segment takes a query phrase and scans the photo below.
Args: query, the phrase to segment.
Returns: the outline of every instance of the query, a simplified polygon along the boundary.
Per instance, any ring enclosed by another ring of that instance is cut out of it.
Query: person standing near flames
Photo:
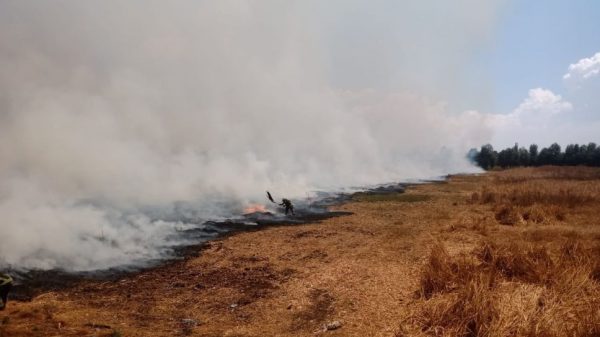
[[[0,273],[0,310],[4,310],[6,307],[8,299],[8,294],[11,290],[13,281],[12,277],[8,275],[1,272]]]
[[[291,210],[291,214],[294,215],[295,215],[294,210],[294,208],[290,200],[283,198],[282,201],[282,203],[278,205],[285,207],[285,212],[286,216]]]
[[[283,198],[282,201],[283,202],[277,205],[285,207],[285,213],[287,216],[290,211],[292,215],[295,215],[293,205],[289,199]],[[267,197],[272,203],[276,203],[273,198],[270,192],[268,191],[266,191]]]

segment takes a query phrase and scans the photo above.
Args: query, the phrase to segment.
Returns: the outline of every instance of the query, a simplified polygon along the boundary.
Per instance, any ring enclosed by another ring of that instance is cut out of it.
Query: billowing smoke
[[[158,1],[6,1],[0,4],[0,267],[82,270],[92,270],[137,263],[160,257],[177,230],[188,225],[176,220],[179,213],[206,219],[240,212],[247,202],[262,200],[265,189],[272,189],[288,197],[302,196],[306,191],[377,183],[473,169],[463,157],[466,150],[487,140],[488,132],[474,114],[451,112],[444,100],[460,91],[460,70],[467,53],[486,37],[496,5],[473,0],[453,1],[452,5],[429,1],[407,4],[394,1]]]

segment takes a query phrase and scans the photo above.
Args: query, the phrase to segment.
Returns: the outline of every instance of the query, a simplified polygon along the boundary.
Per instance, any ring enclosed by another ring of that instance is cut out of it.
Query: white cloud
[[[600,51],[591,57],[582,59],[576,63],[569,66],[568,73],[563,76],[565,86],[567,90],[566,94],[570,101],[574,102],[577,108],[573,116],[574,120],[589,122],[599,120],[600,104],[600,99],[598,95],[600,91]]]
[[[567,89],[563,97],[545,88],[536,88],[529,90],[528,96],[510,112],[494,114],[488,113],[470,112],[487,128],[493,131],[493,144],[498,147],[512,146],[516,142],[523,145],[534,143],[545,146],[555,142],[563,144],[576,143],[598,142],[600,133],[600,122],[598,114],[600,110],[600,100],[598,94],[600,87],[600,52],[591,57],[582,59],[568,67],[568,71],[563,77]]]
[[[473,111],[469,112],[469,115],[482,123],[486,129],[491,129],[494,133],[494,145],[501,147],[512,146],[516,141],[520,144],[539,143],[543,144],[547,142],[551,143],[559,140],[552,138],[557,136],[557,121],[559,116],[574,109],[572,104],[550,90],[541,88],[530,89],[528,95],[512,112],[505,114],[478,113]]]
[[[588,58],[584,58],[580,60],[576,63],[572,64],[568,67],[568,71],[563,77],[564,80],[570,82],[579,83],[594,77],[598,76],[600,73],[600,51],[593,56]]]
[[[494,131],[494,143],[500,146],[509,146],[515,142],[522,144],[536,143],[548,145],[554,142],[558,142],[562,144],[596,142],[600,133],[600,122],[598,114],[600,107],[600,100],[597,93],[600,92],[600,51],[594,55],[571,64],[563,78],[566,89],[564,97],[542,88],[531,89],[527,98],[510,113],[506,114],[492,115],[487,119],[489,125]]]
[[[545,118],[565,112],[573,109],[573,105],[569,102],[564,100],[560,95],[555,94],[549,90],[541,88],[530,89],[528,97],[511,113],[514,115],[520,120],[530,118]]]

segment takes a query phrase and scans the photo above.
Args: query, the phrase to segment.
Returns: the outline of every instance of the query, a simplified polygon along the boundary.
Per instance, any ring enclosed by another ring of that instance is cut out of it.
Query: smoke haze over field
[[[278,196],[301,197],[306,191],[378,183],[413,177],[429,177],[456,171],[474,170],[464,159],[465,151],[490,139],[484,114],[449,110],[449,100],[465,98],[473,80],[459,75],[473,48],[484,42],[500,2],[464,0],[443,4],[433,1],[397,5],[391,14],[382,1],[221,1],[113,1],[91,2],[78,1],[0,2],[0,267],[84,270],[107,268],[159,257],[179,224],[155,215],[190,212],[206,219],[240,212],[245,203],[263,199],[264,189],[274,189]]]

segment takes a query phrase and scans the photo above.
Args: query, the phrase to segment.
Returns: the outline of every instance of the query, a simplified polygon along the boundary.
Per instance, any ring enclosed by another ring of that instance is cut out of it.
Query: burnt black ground
[[[107,281],[116,281],[131,274],[158,267],[167,263],[199,255],[208,241],[240,232],[261,230],[267,227],[297,225],[309,223],[317,223],[329,218],[350,215],[350,212],[332,211],[330,207],[351,201],[356,193],[341,193],[335,194],[323,193],[312,203],[295,202],[295,215],[284,215],[281,208],[278,213],[264,212],[252,213],[221,221],[207,221],[195,228],[182,231],[179,233],[190,243],[172,248],[172,254],[163,259],[151,261],[147,261],[144,265],[129,266],[89,272],[74,272],[56,269],[50,270],[8,271],[16,281],[9,298],[15,300],[29,300],[43,292],[58,290],[73,286],[79,282],[92,280]],[[403,193],[408,184],[393,184],[383,185],[357,193],[380,194]]]

